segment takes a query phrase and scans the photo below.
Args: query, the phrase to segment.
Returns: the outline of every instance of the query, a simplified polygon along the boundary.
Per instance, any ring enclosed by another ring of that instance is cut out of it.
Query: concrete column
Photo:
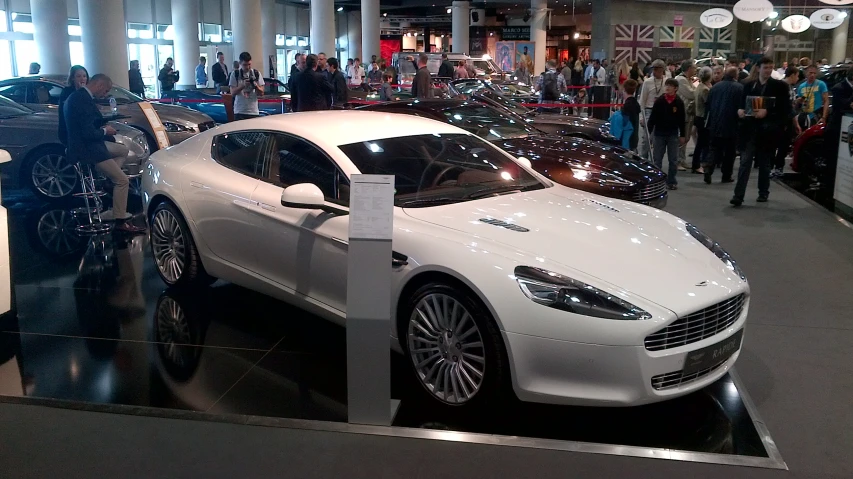
[[[271,65],[275,69],[277,49],[275,42],[278,25],[276,11],[276,4],[275,0],[261,0],[262,15],[261,19],[262,43],[262,49],[263,59],[257,59],[254,63],[264,76],[269,75]],[[272,63],[270,63],[270,56],[272,56]],[[261,71],[261,63],[263,68]]]
[[[124,87],[128,87],[128,63],[126,26],[123,2],[112,0],[79,0],[78,9],[82,33],[82,40],[87,69],[91,75],[102,73],[107,75],[113,80],[114,84]],[[67,32],[66,19],[62,28]],[[63,18],[67,13],[63,9]]]
[[[535,42],[533,56],[534,68],[531,74],[538,74],[545,70],[546,52],[546,35],[548,14],[547,7],[547,0],[532,0],[531,4],[530,37],[530,41]]]
[[[196,84],[195,75],[195,70],[198,64],[200,53],[198,33],[198,24],[200,19],[199,4],[198,0],[171,0],[171,15],[174,32],[174,53],[175,67],[180,73],[180,77],[175,89],[195,89]],[[207,67],[209,76],[209,68],[216,59],[210,59]]]
[[[253,59],[253,68],[260,71],[263,67],[263,47],[261,19],[262,15],[261,0],[230,0],[231,21],[233,36],[234,60],[238,59],[241,52],[249,52]],[[225,59],[231,73],[231,59]]]
[[[365,58],[369,59],[374,55],[381,56],[380,41],[380,0],[361,0],[361,33],[362,41],[360,51],[362,61]],[[391,59],[389,58],[389,66]]]
[[[358,11],[347,12],[347,23],[348,27],[347,32],[347,39],[348,47],[347,58],[361,58],[362,48],[362,27],[363,21],[362,16],[362,12]],[[340,59],[343,65],[347,59],[344,58]],[[377,50],[378,48],[378,29],[377,31]],[[375,54],[379,56],[378,50]],[[377,16],[377,26],[378,24],[378,14]]]
[[[843,23],[832,31],[833,37],[831,55],[830,59],[831,64],[843,62],[847,56],[847,43],[850,21],[849,11],[848,16],[844,19]]]
[[[70,69],[70,61],[69,38],[67,28],[61,28],[68,22],[66,0],[31,0],[31,8],[34,31],[34,38],[38,53],[38,61],[41,65],[41,74],[67,74]],[[29,67],[26,65],[19,65],[19,71]]]
[[[455,0],[452,4],[452,51],[458,53],[466,53],[470,50],[469,29],[470,2]]]
[[[335,54],[335,41],[336,33],[334,19],[334,0],[311,0],[310,5],[310,47],[311,53],[317,54],[321,52],[325,53],[327,57],[333,57]]]
[[[611,38],[612,34],[611,19],[611,14],[612,0],[597,0],[591,4],[593,9],[592,16],[591,47],[590,56],[602,51],[607,58],[611,58],[613,54]]]

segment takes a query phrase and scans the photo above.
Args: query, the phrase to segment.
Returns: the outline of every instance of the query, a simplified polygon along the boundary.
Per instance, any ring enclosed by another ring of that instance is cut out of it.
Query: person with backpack
[[[541,74],[537,82],[536,89],[539,94],[539,103],[543,105],[554,105],[560,102],[560,95],[568,90],[564,77],[556,71],[556,64],[554,60],[547,61],[547,68],[545,72]]]
[[[233,108],[235,120],[253,118],[259,116],[258,97],[264,94],[264,85],[263,76],[256,70],[252,68],[252,56],[247,52],[242,52],[239,57],[239,68],[233,71],[230,77],[229,84],[231,94],[234,100],[234,108]]]
[[[627,148],[636,153],[639,141],[639,132],[640,128],[639,119],[642,109],[635,95],[638,85],[638,81],[631,79],[627,79],[622,86],[624,93],[624,102],[621,111],[622,116],[631,124],[631,133],[628,135]],[[625,144],[624,137],[623,139],[623,147]]]

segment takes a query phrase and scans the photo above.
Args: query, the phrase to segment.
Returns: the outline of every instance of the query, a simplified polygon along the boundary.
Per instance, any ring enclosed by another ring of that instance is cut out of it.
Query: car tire
[[[58,145],[47,145],[35,149],[27,157],[21,171],[23,182],[28,185],[37,197],[51,201],[58,201],[68,198],[79,189],[79,181],[77,172],[73,164],[68,161],[63,147]]]
[[[168,285],[178,287],[207,286],[216,280],[207,274],[202,264],[198,251],[186,222],[177,207],[169,201],[164,201],[157,206],[150,217],[151,238],[150,242],[152,254],[158,273],[163,281]]]
[[[507,355],[497,326],[491,315],[481,301],[465,288],[445,283],[428,283],[417,289],[408,300],[399,320],[403,348],[415,380],[419,383],[433,405],[467,411],[477,411],[500,404],[505,399],[509,374]]]

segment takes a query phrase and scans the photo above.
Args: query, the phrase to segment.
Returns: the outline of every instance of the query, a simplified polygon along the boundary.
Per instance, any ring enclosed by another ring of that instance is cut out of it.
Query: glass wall
[[[71,65],[85,65],[84,51],[82,41],[72,41],[69,42]]]
[[[5,10],[0,9],[0,32],[4,32],[8,31],[7,20],[6,14]]]
[[[8,78],[13,76],[12,60],[10,53],[10,42],[7,40],[0,40],[0,79]]]

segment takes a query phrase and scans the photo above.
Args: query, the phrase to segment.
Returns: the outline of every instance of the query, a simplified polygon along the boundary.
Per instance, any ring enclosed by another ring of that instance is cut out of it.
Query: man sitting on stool
[[[116,132],[110,125],[100,126],[105,122],[95,102],[95,98],[105,98],[112,87],[112,80],[104,74],[95,74],[87,84],[72,94],[65,103],[64,118],[67,128],[69,160],[73,162],[87,162],[94,165],[97,170],[111,180],[114,186],[113,193],[113,216],[117,224],[116,229],[130,233],[141,233],[146,229],[134,225],[129,221],[131,217],[126,211],[129,186],[129,180],[121,168],[129,152],[128,148],[116,142],[114,136]]]

